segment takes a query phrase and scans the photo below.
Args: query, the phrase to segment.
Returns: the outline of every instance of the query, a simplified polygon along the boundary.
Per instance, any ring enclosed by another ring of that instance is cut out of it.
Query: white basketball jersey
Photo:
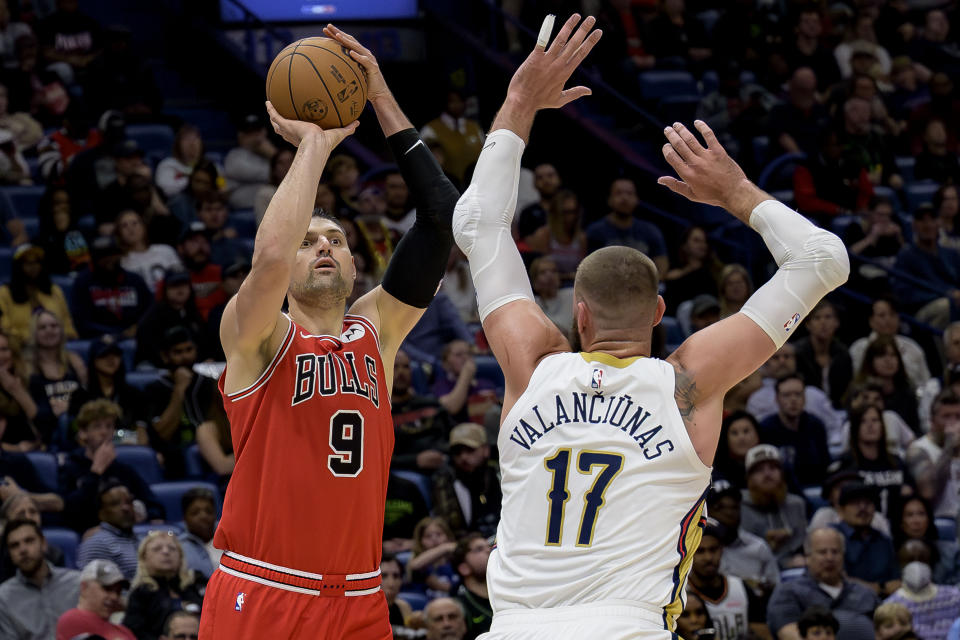
[[[603,353],[573,353],[548,356],[536,367],[527,388],[503,422],[498,440],[502,478],[503,502],[496,547],[489,560],[487,579],[493,611],[519,608],[545,608],[613,601],[641,606],[662,615],[664,629],[675,630],[674,618],[682,611],[684,583],[701,534],[701,521],[711,470],[701,462],[689,438],[674,398],[674,368],[664,361],[651,358],[620,359]]]
[[[717,633],[716,640],[746,640],[749,633],[749,601],[745,585],[739,577],[725,576],[726,587],[721,597],[715,601],[708,598],[697,590],[704,602]]]

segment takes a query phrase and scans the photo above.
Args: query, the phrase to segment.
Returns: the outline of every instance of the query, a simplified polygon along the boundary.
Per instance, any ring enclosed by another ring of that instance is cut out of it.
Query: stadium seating
[[[143,523],[141,524],[134,525],[133,529],[134,533],[137,538],[142,538],[153,531],[160,531],[171,532],[176,535],[178,535],[183,532],[184,528],[174,523],[155,524],[157,523]]]
[[[135,140],[147,155],[148,154],[155,152],[163,157],[171,153],[174,137],[174,133],[170,126],[158,124],[144,124],[140,125],[127,125],[126,130],[127,138]]]
[[[76,565],[77,552],[79,544],[79,537],[77,533],[70,529],[58,527],[46,527],[42,530],[48,544],[58,547],[63,551],[65,568],[71,569],[78,568]]]
[[[89,365],[91,363],[86,362],[89,352],[89,350],[92,340],[86,339],[69,340],[65,346],[70,351],[77,354]]]
[[[426,595],[421,593],[415,592],[402,591],[398,593],[397,597],[408,603],[414,611],[420,611],[424,609],[428,602],[428,599]]]
[[[938,183],[931,181],[922,181],[908,185],[905,189],[908,205],[911,213],[915,211],[920,205],[927,203],[932,203],[933,196],[939,187]]]
[[[253,238],[256,233],[257,225],[254,211],[251,209],[239,209],[229,213],[228,226],[232,226],[236,230],[239,237],[244,238]]]
[[[128,384],[141,390],[146,389],[149,385],[163,378],[163,372],[155,370],[149,370],[145,371],[127,371],[125,379]]]
[[[214,475],[212,471],[202,456],[198,444],[193,444],[186,449],[185,454],[185,459],[186,473],[189,478],[206,479]]]
[[[660,100],[669,96],[682,95],[694,95],[698,93],[698,88],[694,77],[691,73],[684,71],[646,71],[639,74],[640,91],[643,97],[649,100]]]
[[[72,294],[74,279],[73,277],[64,275],[51,275],[51,282],[59,286],[68,302],[72,300]],[[86,353],[82,355],[85,357]]]
[[[135,361],[136,346],[136,340],[131,338],[119,342],[118,345],[121,350],[124,365],[127,371],[133,371],[135,366],[134,359]]]
[[[14,251],[12,247],[0,247],[0,281],[4,282],[8,282],[10,278],[12,270],[12,259]]]
[[[216,501],[216,510],[219,517],[221,507],[219,497],[220,493],[216,486],[209,483],[191,480],[187,481],[165,482],[151,484],[151,489],[158,500],[165,508],[167,522],[180,522],[183,518],[181,506],[181,497],[189,490],[195,488],[204,488],[212,492]]]
[[[116,446],[116,460],[133,468],[147,484],[159,483],[163,481],[163,472],[157,459],[156,451],[149,446],[131,445]]]
[[[421,493],[425,501],[427,508],[432,511],[432,487],[430,479],[424,475],[417,472],[404,470],[391,470],[391,474],[403,479],[407,480],[415,484]]]
[[[26,452],[26,456],[34,468],[41,482],[51,491],[57,491],[58,487],[58,462],[56,456],[51,453],[39,451]]]
[[[502,371],[494,356],[490,355],[478,355],[473,358],[477,366],[476,377],[483,380],[493,383],[496,388],[502,388],[504,385],[504,376]]]
[[[935,518],[935,525],[937,529],[940,540],[953,541],[957,541],[957,528],[956,521],[952,518],[944,518]]]
[[[801,152],[783,154],[766,164],[757,181],[757,185],[762,189],[771,190],[792,188],[792,178],[795,167],[806,159],[806,154]]]
[[[12,218],[31,219],[37,219],[39,203],[46,188],[40,184],[36,186],[5,186],[2,191],[3,196],[2,205],[7,216]]]

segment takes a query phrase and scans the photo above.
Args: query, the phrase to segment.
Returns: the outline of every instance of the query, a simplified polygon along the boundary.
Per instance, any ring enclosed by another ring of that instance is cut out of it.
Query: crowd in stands
[[[886,0],[840,2],[668,0],[584,0],[582,10],[599,15],[605,35],[592,60],[606,79],[651,109],[668,109],[643,93],[644,81],[659,73],[685,73],[695,86],[695,111],[754,176],[785,153],[792,164],[775,194],[841,236],[856,259],[848,287],[868,299],[868,318],[845,296],[824,300],[764,367],[728,393],[702,542],[693,560],[678,632],[685,638],[960,639],[960,551],[956,534],[960,505],[960,247],[957,129],[960,122],[958,14],[950,3]],[[225,306],[248,274],[257,224],[293,160],[293,150],[272,137],[258,114],[240,120],[232,149],[208,150],[202,130],[185,121],[172,130],[150,76],[123,29],[103,27],[67,0],[46,16],[0,1],[0,172],[3,246],[0,250],[0,578],[0,638],[196,638],[205,584],[220,559],[211,542],[235,455],[216,380],[224,366],[218,328]],[[454,249],[439,293],[396,357],[391,397],[396,436],[384,525],[383,587],[397,638],[471,639],[488,629],[492,615],[484,578],[501,506],[496,445],[504,380],[484,341],[467,261]],[[675,237],[641,211],[638,183],[626,176],[591,176],[606,189],[606,208],[590,210],[552,161],[523,169],[514,233],[540,307],[565,332],[572,324],[572,282],[580,259],[600,247],[625,244],[647,253],[659,267],[668,316],[655,333],[655,356],[663,356],[692,333],[737,312],[754,290],[755,267],[720,258],[714,228],[694,223]],[[315,202],[342,222],[359,271],[351,302],[378,284],[394,247],[416,218],[404,180],[392,164],[369,167],[338,150],[318,186]],[[485,133],[458,88],[420,133],[453,182],[466,186]],[[165,134],[163,148],[136,133],[145,126]],[[503,2],[518,15],[542,3]]]

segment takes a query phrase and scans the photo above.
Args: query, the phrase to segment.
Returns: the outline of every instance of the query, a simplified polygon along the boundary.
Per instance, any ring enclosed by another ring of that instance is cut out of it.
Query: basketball
[[[367,101],[367,87],[361,66],[350,57],[348,50],[332,39],[321,37],[308,37],[292,43],[279,52],[268,70],[265,94],[282,117],[312,122],[323,128],[333,128],[347,126],[358,118]]]

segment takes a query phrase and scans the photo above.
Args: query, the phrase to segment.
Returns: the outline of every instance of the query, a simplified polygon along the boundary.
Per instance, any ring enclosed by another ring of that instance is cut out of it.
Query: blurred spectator
[[[81,395],[75,394],[71,399],[71,406],[67,413],[73,416],[77,415],[82,407],[79,399],[84,398],[88,400],[106,399],[121,407],[123,414],[118,421],[118,427],[138,435],[138,441],[142,433],[144,444],[147,422],[142,393],[139,389],[128,384],[125,379],[125,369],[122,356],[122,352],[115,339],[109,336],[91,341],[87,357],[90,364],[86,393]]]
[[[38,213],[40,221],[37,243],[45,251],[45,262],[51,274],[62,275],[88,269],[91,261],[87,240],[79,229],[75,211],[71,204],[69,192],[61,187],[49,187],[41,198]]]
[[[9,112],[9,92],[6,86],[0,83],[0,128],[9,132],[12,136],[17,150],[21,152],[34,149],[43,136],[43,126],[27,112]],[[2,19],[3,6],[0,4],[0,19]],[[0,35],[0,42],[2,42],[2,35]]]
[[[873,185],[866,167],[849,162],[846,157],[837,132],[831,128],[821,130],[817,152],[796,167],[793,177],[793,188],[797,209],[802,213],[823,222],[835,216],[844,215],[864,209],[873,193]]]
[[[409,190],[399,170],[390,170],[384,176],[384,189],[386,208],[384,215],[384,223],[394,235],[401,236],[413,226],[416,218],[415,211],[410,204]]]
[[[934,195],[933,206],[939,217],[940,230],[939,235],[939,245],[960,251],[960,225],[957,215],[960,210],[960,198],[958,198],[958,185],[952,184],[947,184],[941,186]]]
[[[746,409],[761,422],[778,412],[775,384],[781,377],[797,373],[796,350],[793,343],[787,342],[760,368],[763,376],[762,387],[750,396]],[[820,388],[810,385],[804,385],[804,410],[820,420],[826,429],[828,441],[833,440],[836,433],[840,432],[842,425],[838,414],[833,408],[829,398]]]
[[[486,537],[494,537],[498,523],[502,498],[499,481],[499,468],[495,462],[490,461],[490,449],[484,427],[476,423],[464,422],[451,429],[449,446],[451,462],[440,469],[433,475],[433,513],[445,520],[457,538],[463,537],[467,532],[476,531]]]
[[[950,36],[950,21],[946,12],[940,9],[932,9],[926,13],[923,28],[920,36],[912,42],[916,60],[929,69],[956,73],[960,54],[957,49],[956,38]]]
[[[248,209],[253,207],[255,195],[260,187],[268,185],[270,181],[270,160],[277,150],[267,136],[266,127],[259,116],[251,114],[246,116],[237,128],[237,146],[230,150],[224,158],[224,174],[227,180],[230,197],[230,204],[232,208]]]
[[[562,331],[568,331],[573,322],[573,287],[560,288],[560,273],[556,263],[550,256],[544,256],[534,260],[530,266],[530,279],[535,296],[535,301],[547,317]]]
[[[742,495],[740,489],[724,480],[718,480],[713,482],[707,497],[707,503],[710,515],[722,526],[718,530],[723,549],[719,570],[724,574],[739,577],[756,594],[767,596],[772,589],[780,580],[779,567],[769,547],[764,540],[741,527],[741,509]]]
[[[826,469],[831,460],[827,444],[826,428],[820,420],[805,410],[805,384],[801,375],[795,372],[785,374],[777,378],[775,385],[777,412],[761,421],[760,426],[760,441],[777,446],[781,455],[786,458],[785,467],[791,468],[802,486],[816,486],[821,484],[826,474]]]
[[[828,299],[822,299],[811,311],[805,322],[809,334],[795,342],[797,370],[807,382],[820,388],[829,396],[834,407],[839,409],[842,405],[845,392],[853,375],[853,367],[848,348],[835,337],[839,326],[839,318],[835,307]]]
[[[725,416],[738,411],[745,411],[749,397],[757,390],[763,386],[763,379],[759,371],[755,371],[749,375],[733,387],[725,394],[723,402],[723,411]]]
[[[814,606],[808,608],[801,616],[797,623],[800,636],[803,640],[834,640],[839,629],[839,624],[837,620],[827,608],[823,607]]]
[[[586,235],[582,227],[583,210],[577,195],[570,190],[560,189],[554,196],[548,209],[547,220],[550,233],[549,253],[556,263],[559,270],[562,286],[572,286],[578,264],[586,254]]]
[[[472,532],[459,540],[452,556],[452,565],[459,575],[462,582],[456,594],[457,599],[464,610],[467,630],[464,640],[473,640],[481,634],[489,631],[493,616],[486,581],[486,572],[491,548],[486,536]]]
[[[206,322],[206,329],[204,333],[205,351],[207,356],[217,362],[225,362],[225,357],[220,340],[220,326],[225,308],[230,299],[236,294],[250,271],[251,265],[246,261],[239,261],[226,267],[222,273],[223,280],[221,287],[226,299],[211,310]]]
[[[326,173],[329,178],[328,186],[334,198],[332,207],[324,206],[324,210],[336,216],[354,218],[359,209],[357,200],[360,190],[359,176],[360,172],[355,158],[349,155],[341,153],[331,157],[326,166]],[[318,198],[320,197],[318,187]]]
[[[41,59],[38,39],[29,33],[18,37],[15,44],[18,65],[15,69],[10,69],[5,72],[5,83],[10,89],[15,111],[29,111],[48,128],[60,123],[72,102],[61,73],[69,74],[69,69],[64,65],[45,65]],[[45,172],[44,176],[51,175]]]
[[[197,218],[204,226],[207,237],[211,247],[210,261],[224,268],[236,262],[250,258],[248,251],[238,238],[238,234],[235,228],[228,226],[228,212],[225,199],[217,193],[209,193],[198,201]]]
[[[171,531],[151,531],[140,543],[137,556],[138,560],[136,575],[133,581],[123,622],[139,640],[158,640],[163,631],[164,623],[170,613],[180,609],[199,614],[206,580],[188,567],[181,546],[176,536]]]
[[[294,157],[294,151],[288,147],[282,147],[277,150],[270,159],[269,176],[269,184],[265,184],[259,187],[254,196],[253,207],[256,221],[258,226],[262,220],[263,216],[279,185],[289,170]]]
[[[899,550],[910,540],[918,540],[926,542],[933,552],[931,560],[933,581],[937,584],[957,584],[960,580],[960,549],[956,540],[941,539],[935,524],[933,509],[928,501],[916,494],[903,499],[897,509],[891,512],[891,523],[893,534],[894,547]]]
[[[876,632],[876,640],[911,640],[916,638],[913,629],[912,614],[903,604],[896,602],[885,602],[876,608],[873,617],[874,625]]]
[[[89,108],[97,113],[109,108],[117,109],[133,118],[148,119],[159,117],[163,102],[163,98],[154,81],[152,65],[140,55],[133,43],[133,31],[124,25],[109,25],[103,32],[100,45],[101,51],[87,68],[83,84],[83,95]]]
[[[658,228],[651,223],[639,220],[633,215],[639,203],[635,182],[629,178],[617,178],[611,184],[607,202],[611,212],[591,225],[586,229],[588,253],[607,246],[626,246],[639,250],[653,260],[662,278],[667,273],[669,266],[666,245],[662,234]],[[678,0],[667,0],[673,2]]]
[[[378,281],[382,278],[393,251],[393,244],[391,232],[384,221],[385,202],[382,193],[375,187],[368,187],[359,194],[358,201],[358,214],[354,219],[354,223],[361,239],[367,245],[367,254],[371,259],[368,265],[368,269]]]
[[[42,519],[39,501],[30,494],[20,489],[11,489],[11,485],[3,485],[4,490],[0,494],[8,496],[3,498],[0,510],[0,521],[5,524],[17,520],[27,520],[35,522],[38,526],[42,526]],[[0,583],[14,576],[17,568],[12,562],[8,549],[3,548],[0,557]],[[54,566],[63,567],[65,563],[65,556],[61,548],[48,542],[43,556]],[[0,464],[7,466],[9,460],[8,456],[0,454]],[[22,463],[29,464],[27,460],[23,458]],[[52,497],[56,494],[47,494]]]
[[[444,519],[437,517],[428,517],[420,521],[415,528],[413,536],[414,543],[413,554],[406,567],[409,582],[415,587],[424,588],[428,598],[434,598],[449,594],[459,584],[459,576],[450,563],[451,556],[457,545],[452,532]]]
[[[78,566],[84,566],[96,559],[105,559],[114,562],[120,569],[126,579],[131,580],[137,569],[137,538],[132,529],[135,522],[134,497],[120,481],[110,479],[100,483],[97,492],[96,508],[100,523],[94,533],[86,536],[79,546],[77,560]]]
[[[957,314],[956,310],[960,302],[960,251],[938,245],[940,229],[938,216],[931,205],[921,205],[913,214],[914,242],[906,245],[897,258],[894,268],[912,277],[912,280],[893,278],[894,291],[916,318],[942,330]],[[918,286],[916,280],[922,281],[927,286]]]
[[[424,495],[416,484],[391,472],[388,480],[384,522],[383,545],[384,552],[397,553],[413,550],[413,531],[418,522],[429,515]]]
[[[709,244],[705,230],[699,226],[691,226],[686,229],[680,239],[676,260],[672,261],[673,267],[662,277],[666,284],[665,300],[667,304],[667,314],[674,314],[678,305],[684,301],[694,299],[697,295],[704,294],[717,295],[717,278],[723,266],[714,254]]]
[[[56,11],[41,22],[38,30],[45,60],[55,63],[66,63],[69,77],[64,77],[64,83],[72,84],[73,78],[69,71],[80,73],[95,59],[101,47],[100,36],[101,27],[94,19],[79,11],[77,0],[56,0]]]
[[[135,635],[125,626],[115,624],[110,621],[111,616],[124,611],[123,593],[129,586],[129,581],[125,578],[116,564],[108,560],[94,560],[84,566],[80,574],[80,583],[79,598],[75,607],[63,613],[60,617],[56,627],[56,640],[70,640],[77,637],[87,637],[92,634],[113,640],[137,640]]]
[[[93,267],[91,271],[81,273],[74,283],[72,306],[76,318],[77,328],[82,338],[93,338],[108,334],[121,334],[125,337],[135,337],[138,322],[150,304],[154,297],[141,277],[123,269],[120,265],[122,253],[114,237],[97,237],[91,248]]]
[[[653,68],[656,61],[645,45],[645,15],[638,3],[627,0],[609,0],[597,3],[601,11],[595,13],[598,27],[608,36],[600,41],[593,52],[594,61],[604,72],[604,76],[615,85],[632,86],[627,82],[635,82],[637,72]]]
[[[839,499],[843,488],[848,484],[862,481],[859,473],[853,470],[841,469],[831,473],[824,482],[821,491],[821,497],[829,504],[816,510],[807,527],[808,531],[839,524],[842,520],[840,513],[841,509]],[[880,512],[875,512],[870,526],[886,535],[891,533],[890,525],[886,518]]]
[[[37,407],[29,392],[26,368],[17,349],[12,346],[8,337],[0,330],[0,424],[3,428],[0,438],[0,444],[3,451],[25,452],[33,450],[40,445],[40,436],[31,423],[37,412]]]
[[[10,185],[29,185],[33,183],[27,163],[21,152],[17,149],[12,132],[0,128],[0,183]]]
[[[659,67],[679,64],[681,60],[687,61],[696,68],[701,68],[712,55],[710,44],[702,24],[686,12],[685,0],[661,0],[658,15],[647,24],[645,41],[649,51],[655,58]]]
[[[733,60],[727,60],[719,69],[717,89],[702,97],[697,108],[697,118],[705,121],[714,131],[720,141],[731,148],[749,148],[750,142],[757,134],[758,123],[763,123],[776,99],[762,87],[753,82],[744,82],[741,65]]]
[[[899,414],[916,434],[921,433],[915,389],[906,375],[904,363],[894,339],[888,336],[879,336],[868,345],[861,365],[854,380],[855,384],[870,381],[879,384],[882,390],[884,406]]]
[[[784,476],[782,459],[776,448],[767,444],[760,444],[748,451],[746,462],[747,478],[747,488],[743,490],[742,515],[741,526],[746,530],[764,539],[771,548],[781,568],[787,568],[801,564],[799,555],[806,526],[806,509],[803,499],[788,492]]]
[[[959,132],[957,123],[960,118],[960,99],[954,95],[954,82],[949,74],[937,71],[931,78],[929,84],[931,96],[929,101],[917,107],[912,111],[908,124],[912,137],[911,144],[913,152],[919,152],[922,148],[922,136],[928,122],[935,119],[942,121],[947,129],[947,147],[950,152],[956,152]]]
[[[759,424],[751,414],[742,410],[735,410],[725,416],[722,423],[721,433],[716,454],[714,458],[714,477],[723,479],[739,489],[746,488],[746,478],[745,459],[749,450],[760,443]]]
[[[458,247],[454,247],[451,251],[444,277],[441,282],[440,290],[450,301],[457,310],[461,320],[466,324],[479,322],[479,317],[476,294],[469,266],[465,257]]]
[[[185,190],[189,184],[192,171],[204,158],[204,146],[199,129],[189,124],[183,124],[177,131],[173,141],[172,154],[159,162],[155,172],[155,182],[165,197],[169,199]]]
[[[913,61],[909,56],[898,56],[892,60],[891,77],[893,92],[886,95],[886,102],[889,106],[891,116],[899,122],[905,124],[912,110],[919,105],[929,101],[930,95],[928,87],[919,81],[917,69]]]
[[[175,327],[186,327],[192,335],[199,336],[205,331],[205,325],[196,308],[189,273],[175,267],[168,271],[159,286],[159,299],[153,303],[142,318],[137,329],[137,350],[134,361],[138,364],[145,363],[155,368],[163,368],[162,347],[156,337]]]
[[[214,307],[226,301],[226,296],[221,287],[222,279],[222,266],[211,261],[212,249],[206,233],[206,226],[201,222],[194,222],[185,227],[180,237],[177,249],[183,265],[187,268],[193,288],[196,307],[202,318],[206,318]]]
[[[810,156],[817,154],[817,140],[820,132],[829,126],[829,116],[825,107],[817,99],[817,78],[813,70],[808,67],[800,67],[794,71],[789,81],[786,101],[773,107],[769,119],[771,124],[770,139],[778,153],[786,153],[803,152]]]
[[[950,153],[947,148],[947,131],[943,122],[939,120],[933,120],[927,123],[923,136],[923,149],[916,159],[914,170],[914,180],[931,180],[942,183],[960,184],[960,163],[955,153]]]
[[[84,397],[88,378],[86,365],[81,357],[74,352],[67,350],[63,329],[55,315],[45,310],[34,312],[31,322],[31,336],[27,349],[30,378],[29,383],[31,396],[37,406],[37,414],[33,420],[46,445],[51,443],[58,421],[68,410],[74,395]]]
[[[450,416],[434,397],[418,395],[412,386],[411,360],[405,351],[399,350],[395,359],[391,406],[394,421],[395,445],[391,464],[392,468],[414,470],[429,474],[445,465],[446,460],[447,438],[452,425]]]
[[[455,421],[466,422],[470,420],[481,422],[492,403],[496,402],[496,396],[491,381],[476,378],[477,366],[470,351],[470,344],[462,340],[453,340],[445,346],[441,355],[442,368],[437,375],[432,389],[432,393]]]
[[[716,637],[715,627],[702,598],[689,588],[686,593],[686,603],[683,610],[676,620],[676,633],[683,638],[704,638],[708,640]]]
[[[125,210],[117,216],[115,226],[117,242],[123,253],[121,265],[124,269],[141,277],[151,292],[156,292],[158,285],[163,279],[165,272],[170,269],[182,268],[179,256],[173,248],[165,244],[151,244],[147,234],[147,228],[140,213],[133,210]]]
[[[539,201],[529,205],[521,210],[517,220],[518,231],[520,240],[525,244],[529,251],[544,254],[549,251],[550,239],[550,229],[548,225],[549,213],[553,205],[553,200],[562,186],[562,180],[555,166],[550,163],[540,163],[534,169],[534,185],[539,195]]]
[[[215,419],[207,420],[198,425],[196,431],[196,442],[203,460],[220,479],[221,484],[225,486],[234,468],[236,461],[228,422],[223,416],[217,415]]]
[[[19,347],[23,346],[29,338],[32,313],[40,307],[53,313],[64,328],[67,339],[75,339],[77,334],[65,296],[59,285],[51,282],[49,274],[44,266],[45,251],[39,247],[29,244],[18,246],[14,253],[12,273],[9,283],[0,285],[0,329]]]
[[[807,569],[805,575],[795,580],[782,582],[775,588],[767,608],[767,620],[770,631],[778,638],[799,638],[799,628],[797,624],[806,609],[815,605],[829,609],[840,623],[837,637],[846,640],[874,640],[873,626],[870,616],[878,604],[876,595],[860,584],[847,580],[843,574],[844,539],[840,532],[831,528],[814,529],[807,535],[804,545]]]
[[[874,27],[874,17],[865,12],[858,15],[848,29],[843,42],[834,49],[834,54],[843,77],[846,78],[852,76],[851,58],[855,52],[870,52],[876,59],[878,67],[876,71],[878,77],[887,77],[891,69],[891,57],[885,48],[877,42],[877,37]]]
[[[878,262],[884,266],[892,268],[904,243],[903,231],[900,223],[894,213],[892,202],[884,196],[873,196],[857,221],[850,223],[843,232],[844,243],[852,253],[858,254]],[[874,297],[889,294],[890,288],[887,271],[873,264],[862,263],[852,275],[851,286]]]
[[[724,534],[722,525],[709,517],[694,556],[689,577],[688,589],[701,597],[716,628],[720,629],[721,637],[744,637],[755,634],[760,637],[769,637],[764,619],[765,606],[753,591],[748,589],[739,577],[724,574],[720,569],[724,548],[722,542]]]
[[[916,341],[899,333],[900,321],[898,310],[892,298],[884,297],[872,302],[871,313],[868,320],[871,332],[868,336],[855,340],[849,349],[855,372],[863,367],[865,352],[868,346],[879,337],[889,337],[893,339],[903,362],[903,367],[910,383],[914,388],[922,386],[931,376],[923,350]]]
[[[403,567],[394,554],[385,550],[382,556],[380,566],[382,583],[381,587],[388,606],[389,620],[394,632],[394,637],[403,638],[402,631],[413,613],[411,606],[404,600],[398,597],[403,581]]]
[[[153,423],[148,429],[151,446],[163,455],[166,473],[172,478],[181,478],[185,473],[184,449],[195,442],[196,428],[209,419],[223,419],[222,400],[215,379],[196,373],[193,368],[197,361],[197,350],[196,337],[186,328],[181,326],[168,329],[161,338],[162,375],[159,380],[150,384],[145,391],[149,415],[153,416]]]
[[[63,128],[53,133],[39,145],[41,174],[48,180],[64,180],[74,208],[82,215],[93,214],[100,197],[100,192],[116,179],[116,164],[113,155],[114,149],[126,140],[126,120],[120,112],[111,110],[103,114],[93,127],[86,112],[78,102],[63,116]]]
[[[200,487],[186,491],[181,499],[185,531],[178,536],[188,569],[201,575],[207,581],[219,563],[222,551],[215,548],[212,543],[216,522],[215,496],[210,490]]]
[[[934,401],[931,410],[929,432],[912,443],[908,449],[906,461],[916,482],[918,494],[933,504],[936,517],[955,518],[960,511],[960,397],[949,389],[940,393]]]
[[[17,39],[24,35],[32,35],[32,31],[29,25],[22,22],[13,20],[7,0],[0,0],[0,67],[5,68],[13,68],[16,62],[15,57],[15,44]]]
[[[814,73],[818,92],[823,93],[842,78],[835,58],[827,46],[822,42],[823,34],[823,23],[819,7],[815,5],[807,5],[799,8],[794,29],[795,39],[792,46],[785,47],[788,68],[793,72],[802,68],[810,68]]]
[[[168,205],[171,214],[176,217],[185,229],[195,219],[198,200],[210,193],[220,193],[224,180],[214,164],[202,159],[193,169],[189,177],[187,186],[169,200]]]
[[[134,176],[139,175],[149,178],[151,174],[150,169],[144,162],[144,152],[135,140],[127,139],[113,146],[110,150],[110,154],[113,159],[115,168],[114,180],[105,187],[100,193],[94,213],[98,224],[102,224],[113,221],[120,212],[128,208],[138,209],[131,200],[131,194],[128,188],[131,180]]]
[[[46,541],[39,525],[31,520],[15,520],[6,524],[2,535],[3,547],[9,551],[13,563],[17,568],[17,574],[0,585],[0,638],[52,638],[59,617],[76,603],[79,592],[80,575],[78,571],[53,566],[45,559]]]
[[[919,638],[944,638],[960,610],[960,589],[952,585],[935,584],[931,578],[931,569],[928,563],[928,556],[921,560],[912,560],[903,566],[903,584],[898,590],[885,600],[885,603],[898,603],[904,605],[913,616],[913,628]],[[920,544],[917,540],[910,544]],[[922,554],[928,554],[925,549]]]
[[[444,162],[440,163],[444,171],[453,175],[460,183],[464,183],[468,169],[474,164],[479,156],[484,140],[484,131],[476,120],[466,117],[466,102],[463,93],[456,89],[451,89],[447,92],[445,109],[438,117],[430,121],[419,131],[425,143],[436,141],[443,150]]]
[[[718,278],[718,297],[720,305],[720,317],[725,318],[737,313],[753,292],[753,283],[748,271],[741,265],[733,263],[723,267]]]
[[[700,294],[691,301],[690,312],[690,328],[692,334],[720,320],[720,305],[718,300],[714,296],[707,294]]]
[[[122,414],[119,406],[101,398],[84,404],[77,417],[78,437],[80,447],[67,455],[59,468],[59,479],[60,489],[66,497],[65,517],[70,525],[80,533],[96,525],[98,517],[104,521],[103,513],[98,514],[98,500],[106,504],[107,499],[103,497],[104,485],[121,482],[125,491],[112,493],[109,502],[114,506],[105,508],[110,511],[111,523],[124,521],[115,513],[120,501],[117,493],[126,493],[144,504],[149,520],[163,520],[164,510],[136,469],[116,459],[116,422]],[[134,443],[142,442],[143,432],[139,430],[135,432]]]
[[[845,555],[844,566],[847,577],[865,586],[881,597],[891,594],[900,586],[900,572],[892,542],[888,536],[872,527],[871,522],[876,512],[876,489],[857,480],[844,486],[841,490],[838,503],[841,522],[833,526],[845,536]]]
[[[455,599],[447,597],[441,597],[430,602],[424,610],[427,631],[426,640],[463,640],[466,636],[466,627],[464,611]]]
[[[166,619],[163,626],[163,632],[159,640],[196,640],[199,636],[200,619],[198,614],[191,612],[190,611],[173,611]]]
[[[902,177],[896,171],[896,165],[890,145],[884,137],[874,132],[871,125],[872,107],[870,101],[857,96],[849,97],[843,104],[842,117],[843,129],[839,139],[840,143],[843,147],[843,162],[852,169],[865,169],[873,185],[883,184],[899,190],[903,185]]]
[[[475,339],[460,318],[456,308],[448,297],[441,292],[436,295],[421,318],[407,336],[402,347],[415,359],[428,363],[436,363],[445,345],[454,340],[462,340],[472,344]]]

